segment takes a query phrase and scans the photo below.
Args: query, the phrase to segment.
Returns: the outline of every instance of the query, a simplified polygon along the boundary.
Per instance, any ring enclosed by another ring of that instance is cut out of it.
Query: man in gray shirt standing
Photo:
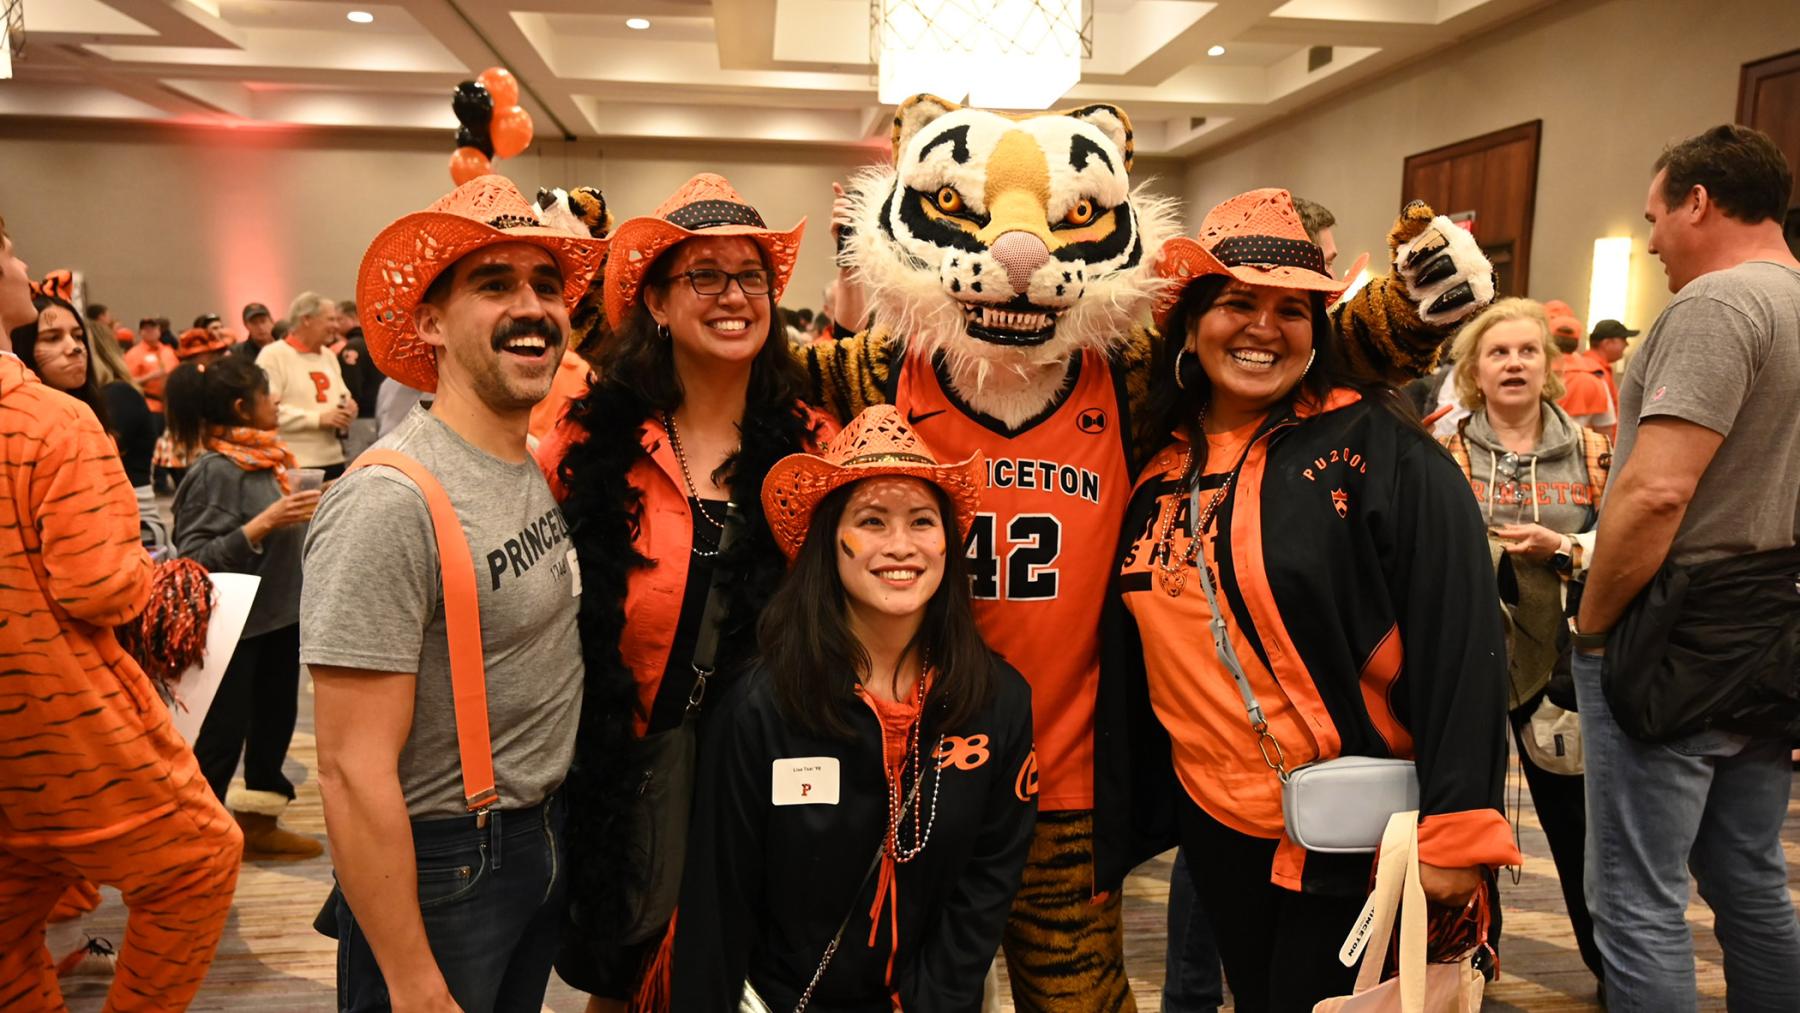
[[[581,581],[560,512],[526,446],[529,411],[546,395],[559,364],[572,308],[598,269],[605,244],[540,226],[529,204],[506,179],[486,175],[382,231],[364,257],[357,287],[371,356],[384,373],[436,397],[376,445],[415,461],[446,494],[471,555],[485,698],[454,697],[444,571],[426,491],[394,466],[370,466],[349,473],[323,497],[306,541],[300,654],[313,675],[321,792],[341,897],[335,901],[339,1010],[538,1010],[548,982],[565,893],[558,862],[563,817],[555,794],[570,764],[584,678],[576,619]],[[493,796],[465,785],[464,756],[491,755]],[[485,707],[486,736],[467,719]]]
[[[1713,728],[1661,744],[1625,735],[1602,688],[1603,647],[1596,637],[1611,628],[1666,561],[1688,566],[1790,549],[1800,540],[1800,266],[1783,241],[1782,220],[1793,183],[1792,170],[1768,136],[1741,126],[1719,126],[1670,148],[1659,158],[1647,200],[1652,252],[1661,258],[1676,296],[1652,327],[1624,383],[1616,455],[1580,613],[1574,667],[1584,742],[1588,814],[1587,895],[1604,961],[1606,999],[1613,1010],[1693,1011],[1696,1004],[1693,940],[1685,920],[1690,871],[1715,915],[1731,1009],[1800,1011],[1800,928],[1790,899],[1780,833],[1791,795],[1791,743],[1781,736],[1760,736]],[[1619,679],[1653,674],[1620,671]]]

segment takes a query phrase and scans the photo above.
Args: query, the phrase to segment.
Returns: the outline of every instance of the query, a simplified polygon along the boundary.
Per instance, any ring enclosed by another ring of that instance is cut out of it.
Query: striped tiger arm
[[[142,612],[149,593],[153,564],[140,542],[137,498],[125,475],[113,443],[89,409],[72,403],[65,418],[45,426],[28,497],[41,540],[41,558],[48,577],[48,589],[56,604],[76,619],[107,628],[127,621]]]
[[[846,423],[867,407],[887,402],[894,370],[898,369],[900,345],[885,332],[865,331],[856,335],[826,343],[810,344],[798,350],[796,356],[808,373],[810,403]]]
[[[1344,355],[1353,372],[1400,385],[1431,372],[1436,366],[1440,350],[1457,326],[1439,328],[1423,321],[1392,260],[1399,246],[1417,237],[1429,226],[1435,213],[1425,203],[1416,201],[1408,205],[1388,234],[1390,272],[1373,278],[1351,298],[1337,303],[1329,312],[1343,342]]]

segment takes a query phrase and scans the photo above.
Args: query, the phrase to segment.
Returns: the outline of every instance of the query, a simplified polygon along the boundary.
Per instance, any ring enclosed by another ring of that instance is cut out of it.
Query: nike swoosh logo
[[[908,413],[908,420],[909,424],[915,426],[926,420],[945,413],[946,409],[941,409],[923,413]]]

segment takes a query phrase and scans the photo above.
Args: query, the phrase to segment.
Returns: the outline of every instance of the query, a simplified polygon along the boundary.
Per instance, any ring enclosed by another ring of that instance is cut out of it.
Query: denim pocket
[[[421,863],[417,869],[419,908],[422,912],[448,906],[472,896],[487,874],[487,845],[481,844],[474,864],[457,864],[454,859],[447,861],[441,858],[430,864]]]

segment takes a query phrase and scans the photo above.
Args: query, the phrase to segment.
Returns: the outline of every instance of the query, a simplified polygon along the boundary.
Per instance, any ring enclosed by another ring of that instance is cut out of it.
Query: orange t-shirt
[[[1157,507],[1144,531],[1130,531],[1120,570],[1123,603],[1140,629],[1151,706],[1169,734],[1174,770],[1188,796],[1214,819],[1240,832],[1262,838],[1280,838],[1283,833],[1280,781],[1264,761],[1235,681],[1218,657],[1210,634],[1211,610],[1196,566],[1188,564],[1180,596],[1169,595],[1159,563],[1170,557],[1184,559],[1192,544],[1189,500],[1181,478],[1187,443],[1182,439],[1156,455],[1138,485],[1157,485]],[[1319,751],[1301,716],[1243,634],[1242,622],[1214,581],[1234,648],[1290,768],[1316,759]],[[1207,437],[1208,453],[1198,501],[1202,516],[1253,437],[1260,420],[1239,429]],[[1215,576],[1218,521],[1215,516],[1202,545],[1203,558]],[[1173,513],[1173,530],[1166,550],[1158,544]]]
[[[1130,472],[1120,428],[1123,415],[1108,360],[1090,351],[1081,358],[1069,393],[1043,416],[1013,432],[963,406],[947,391],[928,357],[909,354],[903,363],[894,401],[940,460],[960,461],[979,451],[987,456],[981,510],[971,531],[965,533],[977,623],[987,644],[1022,674],[1032,688],[1036,750],[1040,763],[1040,808],[1045,811],[1093,808],[1093,727],[1099,668],[1099,620],[1108,590],[1118,531],[1130,498]]]

